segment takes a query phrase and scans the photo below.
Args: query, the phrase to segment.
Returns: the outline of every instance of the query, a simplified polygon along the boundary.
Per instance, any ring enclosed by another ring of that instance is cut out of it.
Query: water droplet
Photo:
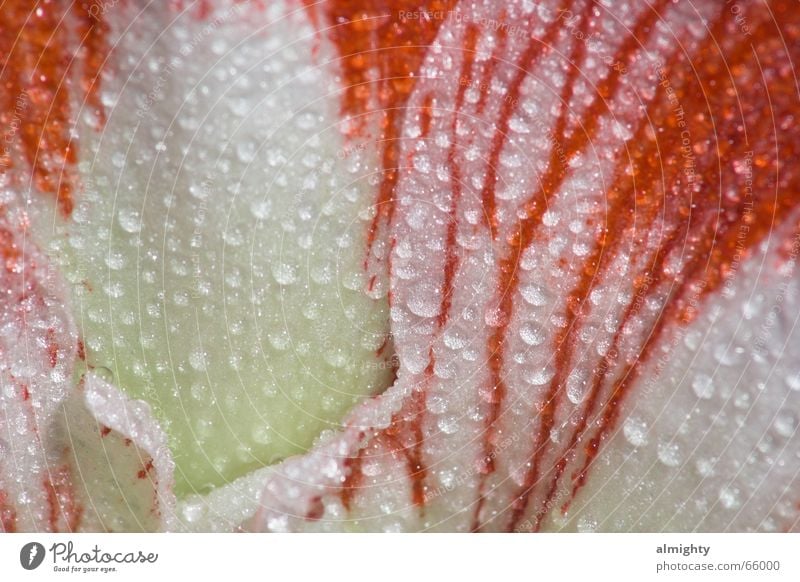
[[[625,421],[623,427],[623,434],[628,442],[635,447],[641,447],[646,445],[648,441],[648,432],[647,423],[635,416],[629,416]]]
[[[200,348],[198,348],[189,353],[189,362],[192,368],[197,371],[205,371],[207,364],[207,353]]]
[[[714,464],[713,460],[705,459],[702,458],[697,460],[695,466],[698,474],[703,477],[711,477],[714,473]]]
[[[542,344],[545,339],[545,335],[540,326],[532,322],[526,322],[522,324],[519,332],[520,336],[525,343],[530,346],[536,346]]]
[[[521,293],[525,301],[532,306],[544,306],[547,302],[547,296],[543,289],[539,286],[531,284],[526,286],[521,289]]]
[[[582,516],[578,519],[576,528],[579,533],[594,533],[596,530],[598,525],[598,521],[588,516]]]
[[[737,509],[740,505],[738,491],[730,487],[723,487],[719,493],[719,501],[722,506],[727,509]]]
[[[790,412],[783,412],[779,412],[773,424],[775,431],[781,436],[787,438],[792,437],[797,429],[797,418]]]
[[[452,416],[444,416],[439,419],[437,423],[438,428],[444,433],[449,435],[458,432],[458,425],[457,418]]]
[[[508,315],[501,309],[497,307],[487,309],[484,315],[485,324],[491,327],[501,327],[508,322]]]
[[[434,317],[440,313],[441,306],[439,290],[430,284],[424,283],[414,288],[408,301],[408,307],[411,312],[421,317]]]
[[[439,395],[433,395],[426,400],[426,406],[427,410],[433,414],[442,414],[447,408],[447,400]]]
[[[294,267],[285,263],[278,263],[273,265],[271,270],[274,280],[280,285],[290,285],[296,282],[297,278],[296,271]]]
[[[585,374],[575,371],[568,376],[566,383],[566,387],[568,399],[574,404],[578,404],[582,402],[586,396],[588,382]]]
[[[692,390],[697,397],[701,399],[711,399],[714,393],[714,386],[712,378],[705,374],[700,373],[696,375],[692,382]]]
[[[112,372],[110,368],[106,368],[105,366],[96,366],[92,371],[93,374],[105,382],[112,384],[114,383],[114,372]]]
[[[466,345],[467,341],[466,337],[462,333],[457,330],[453,329],[448,329],[444,334],[443,341],[447,347],[454,350],[458,350],[462,348]]]
[[[785,381],[788,387],[792,390],[796,391],[800,391],[800,372],[793,372],[795,373],[790,373],[786,376]]]
[[[675,443],[660,442],[658,446],[657,456],[660,462],[666,466],[671,467],[678,467],[681,463],[681,456],[679,446]]]
[[[250,207],[251,212],[254,218],[258,220],[266,220],[270,216],[272,204],[271,200],[261,200],[253,202]]]
[[[202,499],[196,499],[198,500],[186,501],[182,508],[182,513],[185,520],[190,523],[197,523],[206,513],[206,506]]]
[[[264,425],[259,425],[254,428],[252,433],[253,439],[256,443],[264,445],[272,442],[272,438],[271,431],[269,427]]]
[[[141,221],[140,214],[136,211],[129,209],[121,209],[118,214],[118,222],[122,229],[129,233],[134,234],[141,230]]]
[[[530,373],[532,374],[525,379],[532,385],[539,386],[544,385],[552,379],[555,374],[554,367],[547,366]]]

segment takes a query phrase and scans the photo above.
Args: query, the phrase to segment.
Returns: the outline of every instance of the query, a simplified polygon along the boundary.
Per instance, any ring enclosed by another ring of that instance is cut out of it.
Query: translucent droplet
[[[259,425],[254,428],[252,433],[253,439],[256,443],[261,444],[268,444],[272,442],[272,438],[271,431],[269,427],[264,425]]]
[[[140,214],[136,211],[129,209],[121,209],[118,214],[118,222],[121,228],[127,232],[133,234],[139,232],[141,229],[141,221]]]
[[[714,462],[711,460],[702,458],[697,460],[695,466],[698,474],[703,477],[708,477],[713,475],[714,471]]]
[[[408,307],[411,312],[421,317],[434,317],[440,313],[441,305],[438,289],[431,285],[425,283],[417,286],[413,290],[408,301]]]
[[[108,383],[114,383],[114,375],[111,369],[107,367],[103,366],[96,366],[92,371],[92,373],[101,379]]]
[[[186,501],[182,508],[182,513],[185,520],[190,523],[198,522],[206,513],[206,504],[200,499],[193,501]]]
[[[648,441],[648,431],[646,422],[639,418],[634,416],[629,416],[625,421],[623,425],[623,433],[627,441],[632,445],[636,447],[641,447],[646,445]]]
[[[461,349],[466,345],[467,341],[463,334],[456,330],[450,329],[444,333],[443,337],[443,341],[448,348],[455,350]]]
[[[678,467],[681,463],[681,457],[680,450],[677,444],[662,442],[658,446],[657,456],[660,462],[666,466],[671,467]]]
[[[488,308],[484,314],[484,320],[486,324],[491,327],[501,327],[508,322],[508,316],[502,309],[498,308]]]
[[[576,528],[579,533],[594,533],[596,530],[598,525],[598,521],[588,516],[582,516],[578,519]]]
[[[526,322],[522,324],[519,332],[520,336],[525,343],[530,346],[536,346],[542,344],[545,339],[545,335],[540,326],[532,322]]]
[[[714,393],[714,386],[712,378],[705,374],[700,373],[696,375],[692,382],[692,390],[697,397],[701,399],[711,399]]]
[[[258,220],[265,220],[270,216],[272,204],[271,200],[258,200],[260,201],[253,202],[250,207],[251,212],[254,218]]]
[[[426,400],[426,406],[427,410],[433,414],[442,414],[447,408],[447,400],[442,397],[437,395],[433,395]]]
[[[201,349],[199,348],[192,351],[189,355],[189,362],[192,368],[198,371],[204,371],[207,365],[206,358],[207,358],[206,353]]]
[[[793,436],[797,428],[797,419],[791,412],[779,412],[773,424],[775,430],[781,437],[789,438]]]
[[[439,419],[437,423],[438,428],[445,434],[454,434],[458,429],[458,423],[456,417],[450,416],[444,416]]]
[[[276,282],[281,285],[290,285],[296,282],[297,277],[295,268],[290,265],[283,263],[277,263],[272,266],[272,275]]]
[[[738,491],[730,487],[724,487],[720,490],[719,497],[720,504],[727,509],[737,509],[740,505]]]
[[[538,386],[544,385],[552,379],[555,374],[555,370],[551,367],[547,366],[534,371],[531,375],[526,378],[527,382],[533,385]]]
[[[785,381],[788,387],[792,390],[796,391],[800,391],[800,372],[795,372],[787,375]]]
[[[578,404],[582,402],[586,396],[588,384],[585,375],[577,371],[572,373],[571,373],[566,382],[566,387],[568,399],[574,404]]]
[[[521,293],[525,301],[532,306],[544,306],[547,302],[547,296],[543,289],[539,286],[530,284],[521,289]]]

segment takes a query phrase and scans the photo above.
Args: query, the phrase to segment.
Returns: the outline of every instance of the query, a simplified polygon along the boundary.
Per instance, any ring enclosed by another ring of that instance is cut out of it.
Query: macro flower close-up
[[[800,532],[800,133],[800,6],[789,0],[248,0],[0,0],[0,532]]]

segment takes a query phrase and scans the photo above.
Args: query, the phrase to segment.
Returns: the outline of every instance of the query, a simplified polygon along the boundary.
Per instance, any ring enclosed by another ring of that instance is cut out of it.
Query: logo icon
[[[40,566],[45,557],[45,549],[43,545],[37,542],[30,542],[23,546],[20,552],[20,562],[23,568],[27,570],[33,570]]]

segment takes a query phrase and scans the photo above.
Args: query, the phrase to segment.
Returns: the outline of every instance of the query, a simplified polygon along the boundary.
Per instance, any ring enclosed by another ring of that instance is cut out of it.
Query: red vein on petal
[[[526,48],[515,64],[516,71],[503,100],[497,120],[496,127],[488,157],[486,169],[487,174],[480,194],[485,218],[494,240],[497,235],[496,198],[497,171],[501,151],[507,141],[510,119],[517,106],[521,93],[522,84],[537,61],[542,55],[552,45],[560,31],[561,20],[557,17],[547,28],[544,35],[541,39],[532,36]],[[559,10],[559,14],[572,5],[565,0]]]
[[[464,101],[465,90],[472,82],[476,48],[479,32],[477,25],[471,23],[466,29],[463,47],[463,57],[461,71],[459,79],[465,81],[459,83],[456,95],[453,119],[451,125],[451,136],[447,159],[451,185],[451,197],[449,213],[450,217],[447,228],[445,248],[445,260],[442,293],[442,299],[437,320],[437,329],[441,330],[448,321],[452,300],[454,278],[458,269],[459,259],[457,252],[458,211],[462,195],[462,172],[457,158],[458,152],[458,123]]]
[[[340,498],[345,509],[349,511],[352,509],[352,503],[358,490],[361,486],[364,476],[362,469],[362,465],[365,452],[365,449],[361,448],[356,455],[348,458],[344,460],[345,478],[340,493]]]
[[[0,47],[5,56],[0,79],[4,95],[0,102],[0,117],[9,125],[13,119],[20,129],[9,136],[3,148],[19,139],[19,151],[4,149],[0,173],[13,166],[12,155],[18,154],[25,160],[35,187],[43,193],[54,195],[61,214],[69,217],[74,205],[74,193],[78,179],[76,166],[78,149],[72,135],[72,127],[76,122],[72,101],[77,95],[73,88],[73,67],[80,68],[80,83],[87,100],[98,116],[99,124],[103,122],[103,109],[99,100],[100,71],[110,49],[107,41],[108,27],[103,19],[104,11],[98,12],[93,4],[83,1],[69,5],[57,2],[33,5],[25,0],[11,0],[3,5],[0,29]],[[74,31],[80,37],[81,45],[76,56],[70,49]]]
[[[496,66],[500,63],[501,55],[505,52],[508,36],[506,21],[507,16],[504,10],[499,19],[500,25],[497,32],[497,43],[488,62],[484,66],[479,86],[480,92],[480,96],[476,108],[477,115],[481,115],[483,112],[487,103],[491,88],[491,82],[496,71]],[[503,99],[509,99],[506,95]]]
[[[490,403],[490,409],[485,425],[482,456],[480,460],[480,477],[478,498],[473,515],[472,529],[477,532],[481,527],[480,514],[485,501],[486,478],[495,470],[494,460],[497,455],[492,442],[507,388],[502,378],[504,355],[504,345],[508,324],[513,313],[514,299],[519,281],[518,268],[521,255],[534,241],[549,199],[558,190],[566,176],[562,155],[566,157],[567,163],[586,147],[597,133],[600,115],[609,108],[609,102],[620,88],[621,72],[618,68],[611,67],[607,76],[597,86],[597,95],[582,116],[582,131],[575,131],[563,147],[558,147],[563,143],[568,101],[563,100],[572,96],[572,81],[565,84],[566,93],[562,97],[563,108],[552,133],[552,144],[547,169],[536,192],[530,197],[525,207],[525,215],[508,241],[508,251],[500,261],[498,289],[500,296],[498,308],[500,324],[496,326],[488,342],[490,382],[485,391],[484,399]],[[613,62],[625,62],[638,47],[640,37],[652,27],[669,0],[659,0],[644,11],[618,49]],[[555,410],[555,403],[551,397],[543,403],[541,412],[542,424],[548,423]],[[519,514],[512,509],[512,523],[518,522]]]
[[[83,509],[79,502],[77,501],[73,487],[70,468],[68,464],[64,464],[51,471],[50,476],[45,479],[43,483],[47,498],[49,513],[48,521],[51,532],[65,531],[75,533],[78,528],[82,519]]]
[[[495,448],[492,442],[495,426],[500,414],[500,407],[507,390],[501,376],[503,362],[502,357],[490,357],[490,369],[492,373],[492,385],[499,387],[492,395],[490,413],[483,445],[486,468],[481,473],[478,502],[476,503],[472,526],[473,532],[480,529],[480,515],[485,499],[486,476],[495,470],[494,461],[496,454]],[[570,65],[560,96],[561,110],[552,133],[554,143],[559,144],[563,141],[569,110],[569,105],[572,100],[575,85],[586,50],[586,44],[573,35],[569,59]],[[552,427],[555,411],[558,404],[555,391],[560,381],[557,374],[540,411],[540,427],[534,447],[536,452],[530,466],[526,480],[535,479],[538,474],[539,456],[543,449],[542,444],[549,434]],[[501,260],[501,282],[499,287],[503,293],[500,305],[501,318],[504,324],[496,327],[490,342],[497,346],[497,351],[493,349],[489,353],[495,356],[502,347],[513,305],[518,259],[515,255],[511,283],[507,288],[503,283],[503,274],[509,272],[502,267],[512,267],[504,263],[506,259]],[[544,180],[547,189],[536,194],[546,201],[555,191],[557,183],[563,181],[566,170],[560,159],[561,155],[559,148],[554,146],[551,150],[547,173]],[[587,2],[580,17],[580,31],[585,36],[594,2]],[[539,226],[540,216],[531,224],[532,230]],[[555,342],[557,352],[563,338],[557,337]],[[527,503],[526,496],[519,514]],[[539,208],[546,207],[542,203]]]
[[[16,511],[14,507],[8,500],[8,496],[6,492],[0,489],[0,527],[3,533],[14,533],[16,530]]]
[[[432,121],[434,96],[432,92],[428,92],[423,99],[422,108],[420,114],[420,138],[426,138],[429,134]]]
[[[704,70],[696,78],[701,87],[686,87],[680,100],[703,111],[707,106],[709,114],[694,121],[703,129],[700,140],[714,140],[717,131],[721,133],[712,155],[701,161],[705,168],[702,183],[713,183],[717,172],[721,171],[720,182],[730,182],[746,191],[733,163],[743,155],[747,156],[751,145],[775,143],[777,151],[755,156],[753,176],[752,196],[757,200],[749,201],[744,197],[728,209],[728,218],[722,218],[717,209],[721,201],[712,195],[689,200],[700,207],[701,219],[687,224],[687,236],[697,243],[697,249],[688,262],[672,297],[651,328],[634,364],[625,366],[620,378],[614,383],[610,397],[599,416],[596,433],[586,446],[584,462],[574,475],[571,497],[561,510],[566,512],[570,502],[585,483],[589,469],[599,453],[601,442],[615,429],[621,413],[621,403],[629,393],[670,322],[688,323],[694,319],[699,303],[718,288],[731,274],[731,261],[738,246],[748,251],[785,219],[795,215],[800,203],[794,194],[774,195],[770,167],[776,172],[781,159],[791,159],[800,153],[800,140],[795,136],[781,139],[764,119],[772,116],[780,118],[797,110],[797,103],[775,84],[770,88],[746,79],[738,87],[730,72],[742,71],[753,54],[750,46],[725,47],[721,53],[716,43],[725,33],[722,24],[729,15],[725,12],[694,61],[704,63]],[[675,229],[665,245],[657,250],[651,271],[656,274],[648,289],[652,295],[665,278],[664,264],[679,239],[680,229]],[[764,48],[775,35],[769,23],[762,21],[753,35],[762,54],[757,56],[763,67],[775,59],[775,49]],[[732,113],[740,109],[742,103],[755,111],[746,112],[741,127],[747,127],[746,140],[735,135],[741,130],[730,118],[720,130],[713,123],[714,112]],[[784,171],[784,192],[795,193],[800,189],[800,172],[793,168]],[[782,20],[785,37],[797,39],[800,34],[796,18]],[[622,330],[630,319],[634,306],[631,302],[613,339],[613,350],[619,345]],[[592,390],[598,390],[608,372],[608,368],[596,372]],[[775,11],[786,13],[786,2],[776,2]],[[777,99],[762,99],[771,90]],[[793,90],[797,86],[791,80],[786,82]],[[751,14],[751,23],[759,20],[755,14]],[[796,59],[798,51],[796,41],[793,45]]]
[[[450,11],[458,0],[434,0],[422,4],[414,0],[399,0],[389,3],[366,0],[330,0],[318,8],[303,2],[307,10],[322,10],[329,27],[328,35],[340,56],[340,68],[343,79],[342,113],[353,118],[353,125],[350,131],[353,136],[363,133],[367,128],[367,113],[378,113],[378,141],[381,145],[380,161],[382,173],[375,204],[376,212],[367,231],[365,269],[369,262],[369,256],[382,228],[391,223],[395,212],[395,192],[399,173],[400,131],[405,119],[405,107],[417,82],[420,67],[427,52],[444,20],[435,18],[415,20],[412,26],[405,25],[405,13],[423,10],[429,13]]]
[[[410,395],[399,412],[395,414],[389,427],[382,432],[405,458],[411,487],[412,503],[421,508],[426,504],[425,483],[427,472],[423,451],[424,439],[423,425],[426,411],[427,389],[434,373],[435,357],[432,346],[429,350],[429,359],[420,385],[413,388]],[[448,225],[445,264],[439,313],[437,320],[437,334],[448,321],[453,289],[453,281],[458,268],[458,259],[456,238],[458,223],[455,219],[462,192],[462,180],[460,167],[457,160],[457,133],[458,115],[462,108],[466,89],[469,83],[460,84],[456,95],[453,120],[451,124],[451,142],[448,154],[448,163],[452,186],[450,212],[451,220]],[[463,58],[461,68],[461,78],[471,80],[473,73],[476,47],[480,30],[473,24],[467,27],[463,44]],[[421,117],[422,136],[426,135],[429,129],[430,117],[426,113],[432,105],[432,94],[423,97],[423,113]],[[342,494],[350,495],[351,488],[343,489]],[[346,461],[352,464],[356,462],[352,456]],[[347,508],[352,498],[347,498]]]

